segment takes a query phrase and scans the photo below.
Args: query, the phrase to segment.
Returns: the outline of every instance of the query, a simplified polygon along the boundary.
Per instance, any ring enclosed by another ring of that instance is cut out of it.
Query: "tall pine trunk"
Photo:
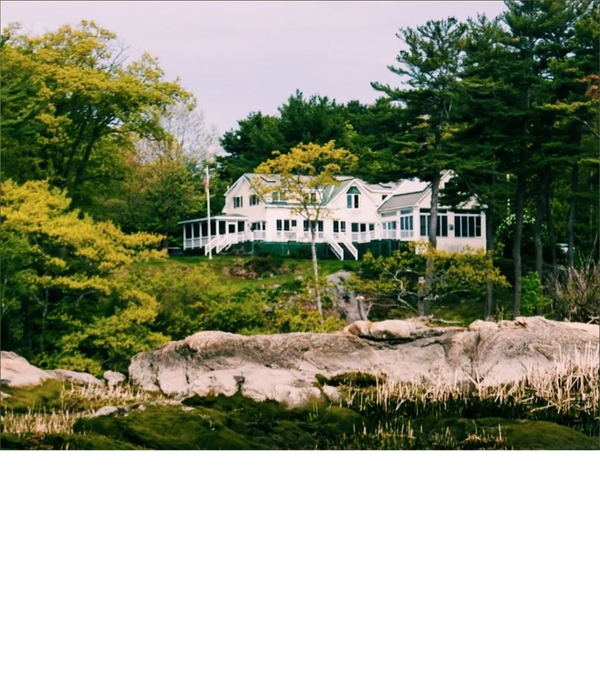
[[[546,218],[548,230],[548,239],[550,244],[552,267],[553,276],[556,277],[557,271],[556,237],[553,220],[551,202],[550,195],[551,197],[551,186],[549,182],[548,190],[545,197],[546,207]]]
[[[319,284],[318,263],[316,249],[316,226],[311,226],[311,256],[312,260],[313,274],[317,308],[322,322],[323,322],[323,315]]]
[[[574,165],[572,170],[571,185],[571,200],[568,218],[568,225],[567,229],[568,233],[568,262],[570,267],[574,267],[574,229],[576,210],[576,195],[578,188],[578,166]]]
[[[494,234],[493,211],[493,207],[488,207],[485,214],[486,218],[486,250],[493,262],[494,256]],[[491,320],[493,313],[493,284],[489,279],[486,283],[485,318],[487,320]]]
[[[440,173],[436,172],[431,183],[431,199],[430,218],[428,234],[429,242],[432,248],[437,249],[437,224],[440,182]],[[430,294],[433,290],[433,275],[434,267],[433,260],[427,258],[426,265],[426,276],[425,281],[427,294]],[[419,310],[420,315],[431,313],[431,300],[425,300]]]
[[[436,172],[431,184],[431,199],[430,220],[428,236],[430,245],[435,249],[437,246],[437,222],[439,198],[440,180],[440,173]]]
[[[518,176],[515,208],[516,220],[513,251],[514,267],[514,289],[513,312],[513,319],[521,315],[521,290],[522,272],[521,251],[523,231],[525,198],[526,188],[526,179],[525,174],[522,170]]]
[[[536,214],[533,227],[533,232],[535,256],[535,267],[541,282],[543,277],[543,253],[542,230],[542,225],[545,213],[546,213],[546,200],[545,202],[546,187],[545,180],[539,190],[539,194],[537,199]]]

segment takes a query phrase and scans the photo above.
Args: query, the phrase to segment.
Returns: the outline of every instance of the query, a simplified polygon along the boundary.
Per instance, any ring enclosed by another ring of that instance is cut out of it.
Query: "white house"
[[[316,240],[340,259],[351,256],[356,259],[366,249],[360,246],[385,241],[414,241],[426,239],[428,233],[431,193],[430,184],[415,180],[407,180],[400,183],[369,184],[353,176],[338,176],[339,183],[322,189],[323,220],[318,221]],[[207,218],[198,218],[181,222],[184,234],[184,250],[204,248],[205,254],[222,251],[235,244],[250,242],[301,244],[310,243],[310,229],[306,220],[295,211],[296,206],[279,195],[277,176],[244,174],[226,191],[226,201],[221,215],[212,217],[210,231]],[[476,248],[485,248],[485,215],[473,198],[456,211],[441,206],[438,211],[438,245],[439,249],[454,250],[467,245]],[[261,193],[265,199],[260,199],[254,188],[258,180],[263,188],[273,187],[273,192]],[[445,172],[441,181],[441,187],[451,178],[452,172]]]

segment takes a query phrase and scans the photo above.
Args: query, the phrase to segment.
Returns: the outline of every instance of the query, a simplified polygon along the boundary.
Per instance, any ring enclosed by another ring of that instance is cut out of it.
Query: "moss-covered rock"
[[[475,423],[484,428],[491,429],[501,434],[511,448],[521,450],[600,450],[600,438],[588,436],[572,428],[547,421],[517,420],[512,421],[488,419],[480,419]]]
[[[50,379],[36,386],[7,388],[3,388],[3,392],[8,396],[2,399],[2,408],[17,411],[27,411],[31,409],[40,410],[46,410],[59,409],[62,390],[64,384],[61,380]]]
[[[321,438],[330,446],[330,441],[339,439],[344,435],[352,435],[357,431],[361,431],[365,425],[365,419],[359,414],[351,409],[339,406],[329,406],[318,419],[319,433]]]
[[[107,436],[96,434],[84,435],[68,434],[39,435],[33,434],[16,435],[3,433],[0,442],[1,450],[88,450],[105,451],[141,449],[129,443],[121,442]]]

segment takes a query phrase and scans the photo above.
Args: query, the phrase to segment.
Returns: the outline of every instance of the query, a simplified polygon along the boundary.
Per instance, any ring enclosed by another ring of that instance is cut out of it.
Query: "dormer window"
[[[310,194],[310,198],[309,202],[312,204],[316,204],[317,202],[317,193],[315,192],[311,192]]]
[[[278,191],[273,191],[271,194],[271,201],[274,203],[285,202],[285,198],[284,194]]]
[[[360,193],[356,187],[351,187],[347,192],[347,209],[358,209],[360,206]]]

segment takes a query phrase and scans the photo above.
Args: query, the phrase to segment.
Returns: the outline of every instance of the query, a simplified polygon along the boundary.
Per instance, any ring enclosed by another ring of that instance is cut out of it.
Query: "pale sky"
[[[373,80],[391,84],[400,79],[386,68],[394,63],[402,42],[395,36],[399,27],[414,27],[432,19],[441,19],[452,15],[462,20],[484,13],[492,18],[504,10],[504,2],[374,1],[331,1],[185,2],[147,1],[4,1],[0,3],[2,26],[18,21],[27,32],[37,34],[53,30],[64,24],[76,24],[83,19],[91,20],[117,34],[120,41],[129,47],[129,55],[134,58],[146,52],[157,58],[169,79],[180,78],[183,86],[195,95],[208,123],[216,125],[221,135],[254,110],[275,115],[279,106],[298,89],[306,96],[314,94],[325,95],[340,102],[355,100],[370,104],[379,95],[369,86]]]

